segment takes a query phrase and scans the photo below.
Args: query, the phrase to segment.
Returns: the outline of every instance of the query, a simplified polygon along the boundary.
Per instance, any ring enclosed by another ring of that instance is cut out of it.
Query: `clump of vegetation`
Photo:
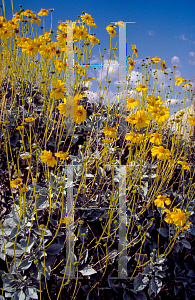
[[[37,15],[20,7],[20,12],[14,14],[11,21],[0,15],[1,64],[2,68],[0,98],[1,102],[0,121],[0,174],[1,196],[0,203],[2,210],[0,222],[1,299],[104,299],[108,296],[112,299],[160,299],[165,296],[169,299],[192,299],[195,294],[194,243],[194,146],[192,140],[183,140],[179,131],[175,132],[164,125],[170,115],[170,104],[168,100],[176,87],[176,93],[183,91],[183,104],[188,99],[192,99],[191,84],[181,77],[175,78],[175,70],[170,74],[166,73],[166,63],[158,57],[153,58],[145,57],[142,66],[142,76],[137,79],[134,88],[131,84],[131,72],[135,66],[134,55],[138,56],[136,45],[132,45],[133,54],[128,59],[127,85],[117,94],[115,103],[104,103],[106,84],[109,92],[112,78],[107,75],[103,92],[99,81],[99,95],[96,103],[91,103],[88,97],[88,82],[98,78],[90,77],[89,65],[93,47],[100,42],[90,31],[96,27],[93,17],[84,12],[76,22],[60,22],[56,36],[57,42],[52,41],[54,31],[45,32],[44,21],[45,16],[52,15],[53,10],[41,9]],[[110,37],[109,63],[115,57],[116,47],[112,48],[112,38],[116,37],[116,26],[108,25],[106,29]],[[159,91],[157,67],[159,63],[165,79]],[[42,23],[39,17],[43,18],[44,34],[35,38],[34,31]],[[125,111],[120,99],[124,91],[126,96]],[[195,117],[189,116],[192,131],[195,124]],[[116,25],[122,30],[123,22],[119,21]],[[168,84],[168,74],[171,78]]]

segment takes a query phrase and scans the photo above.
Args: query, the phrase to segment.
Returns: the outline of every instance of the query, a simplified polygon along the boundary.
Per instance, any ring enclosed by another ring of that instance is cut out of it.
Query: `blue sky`
[[[68,20],[76,21],[78,17],[84,11],[92,16],[97,26],[92,32],[96,32],[96,36],[100,41],[100,47],[103,54],[103,48],[106,48],[105,61],[108,57],[108,53],[110,37],[106,30],[106,26],[113,21],[134,21],[136,24],[127,24],[127,55],[132,55],[131,44],[136,44],[138,51],[138,58],[135,65],[141,69],[141,59],[147,56],[153,57],[157,56],[164,60],[169,71],[173,70],[172,65],[177,64],[176,76],[181,76],[185,79],[193,79],[195,75],[195,0],[186,1],[180,0],[174,1],[170,0],[156,1],[152,0],[122,1],[115,0],[83,1],[59,1],[44,0],[40,1],[13,0],[14,12],[19,12],[19,4],[24,10],[29,9],[35,13],[39,12],[41,8],[47,9],[54,8],[53,17],[53,30],[56,32],[59,20],[65,21]],[[5,11],[7,20],[12,19],[11,1],[5,0]],[[92,60],[98,63],[99,52],[99,48],[96,44],[92,51]],[[50,31],[50,15],[46,18],[46,31]],[[116,42],[116,38],[112,38],[112,47],[114,47]],[[117,70],[113,78],[117,82]],[[94,82],[90,88],[95,89]],[[157,68],[160,70],[160,63]],[[119,54],[116,50],[116,56]],[[113,88],[113,94],[116,89]],[[134,70],[135,77],[136,68]]]

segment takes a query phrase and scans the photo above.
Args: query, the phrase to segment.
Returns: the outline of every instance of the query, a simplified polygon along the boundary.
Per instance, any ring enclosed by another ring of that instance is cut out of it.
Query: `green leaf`
[[[181,243],[183,246],[184,247],[188,249],[191,249],[191,244],[185,239],[181,240],[178,242]]]
[[[84,276],[87,276],[98,273],[89,265],[88,265],[81,270],[78,271]]]
[[[150,286],[151,290],[155,293],[156,296],[160,291],[162,286],[162,281],[158,278],[154,276],[153,276],[150,282]]]
[[[136,291],[140,291],[144,289],[148,284],[149,282],[149,278],[143,276],[143,275],[139,273],[137,277],[134,280],[134,290]]]
[[[58,254],[62,249],[63,247],[63,245],[55,244],[50,245],[47,249],[46,247],[46,250],[45,250],[47,254],[54,255]]]
[[[166,228],[160,228],[160,233],[163,237],[167,237],[169,234],[169,230]],[[159,232],[159,229],[158,230]]]
[[[32,287],[27,287],[26,291],[26,295],[33,299],[38,299],[38,295],[36,291],[36,288]]]

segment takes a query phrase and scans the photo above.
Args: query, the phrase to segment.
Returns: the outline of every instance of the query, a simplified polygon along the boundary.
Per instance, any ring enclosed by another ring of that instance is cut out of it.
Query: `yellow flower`
[[[119,21],[116,23],[114,24],[117,25],[121,28],[125,28],[123,21]]]
[[[164,221],[170,224],[173,223],[173,220],[171,211],[166,208],[165,210],[166,214],[165,219],[164,217]]]
[[[181,77],[177,77],[175,78],[176,80],[175,85],[180,86],[180,84],[185,80]]]
[[[41,7],[41,11],[36,15],[43,16],[48,16],[49,11],[45,9],[42,9]]]
[[[153,63],[157,63],[161,61],[161,59],[159,57],[155,56],[155,58],[151,58],[151,59]]]
[[[60,151],[56,153],[55,152],[55,156],[59,158],[61,159],[59,160],[63,160],[67,159],[68,161],[69,157],[69,153],[67,152]]]
[[[77,106],[80,102],[81,99],[82,101],[83,96],[80,94],[76,94],[74,97],[75,104],[77,104]]]
[[[162,135],[157,133],[156,131],[155,133],[151,134],[150,141],[150,143],[155,143],[153,144],[160,145],[162,142]]]
[[[161,64],[160,64],[162,68],[162,71],[167,68],[169,68],[165,66],[165,62],[166,61],[162,60]]]
[[[41,19],[35,15],[34,14],[30,20],[30,23],[38,24],[38,27],[41,23]]]
[[[31,155],[26,155],[22,156],[22,159],[30,159],[31,157]]]
[[[136,87],[136,89],[138,92],[143,91],[147,91],[148,89],[149,88],[144,85],[140,84],[140,85]]]
[[[160,106],[156,105],[157,106],[147,106],[147,109],[148,111],[152,116],[153,117],[155,118],[159,116],[158,115],[160,111]]]
[[[130,58],[129,57],[127,63],[129,64],[129,68],[132,69],[135,67],[136,62],[134,61]]]
[[[169,109],[163,105],[160,107],[159,108],[159,112],[155,117],[155,118],[158,122],[162,122],[166,121],[169,117]]]
[[[86,13],[84,14],[86,15],[82,15],[80,16],[84,23],[85,23],[89,26],[92,26],[90,25],[94,23],[94,19],[91,17],[92,16]]]
[[[104,143],[108,143],[109,144],[113,142],[113,139],[107,138],[102,140]]]
[[[188,230],[190,225],[191,224],[193,224],[191,222],[187,222],[184,226],[180,228],[183,233],[183,230]]]
[[[136,111],[136,115],[135,115],[133,123],[135,124],[135,128],[138,129],[145,127],[146,127],[150,124],[150,120],[147,114],[144,112],[140,110],[141,111]]]
[[[133,50],[134,50],[133,54],[136,54],[137,59],[138,57],[138,48],[137,50],[136,45],[132,45],[134,44],[131,45]]]
[[[57,80],[56,84],[55,82],[52,82],[53,88],[51,90],[51,97],[53,97],[55,99],[63,98],[64,96],[63,92],[66,92],[66,88],[62,87],[66,84],[64,83],[60,80]]]
[[[182,209],[177,209],[174,207],[172,215],[172,218],[175,225],[178,226],[182,227],[185,224],[186,220],[186,216],[184,212],[182,211],[180,210]]]
[[[190,123],[191,126],[195,126],[195,118],[191,117],[188,118],[188,119]]]
[[[106,136],[115,137],[116,135],[117,129],[115,128],[110,127],[108,126],[109,127],[105,127],[103,128],[103,132]]]
[[[181,164],[183,169],[186,170],[190,171],[191,170],[189,165],[188,165],[186,161],[178,161],[178,164]]]
[[[144,135],[132,132],[130,132],[126,134],[125,137],[126,140],[129,141],[134,144],[134,143],[138,143],[143,141],[145,140],[145,136]]]
[[[168,198],[164,195],[161,195],[157,196],[157,198],[154,202],[154,204],[158,207],[164,208],[162,207],[164,207],[164,203],[166,203],[168,206],[171,202],[169,198]]]
[[[50,150],[48,151],[44,150],[42,155],[40,155],[41,160],[43,163],[47,163],[47,165],[53,167],[55,166],[57,162],[54,157],[53,157],[51,152]]]
[[[88,37],[88,33],[87,32],[86,33],[87,29],[84,25],[81,25],[79,29],[78,28],[77,37],[78,39],[83,40],[87,38]]]
[[[27,117],[29,118],[24,118],[25,122],[30,123],[34,121],[36,119],[32,117]]]
[[[12,183],[10,184],[12,188],[13,187],[17,187],[22,185],[24,183],[21,181],[24,181],[20,178],[18,178],[16,179],[10,182]]]
[[[161,160],[163,160],[167,159],[170,155],[170,151],[167,149],[166,149],[162,146],[159,147],[155,146],[151,149],[152,156],[153,156],[157,155],[157,158]]]
[[[148,98],[145,98],[146,101],[147,99],[148,104],[151,106],[159,107],[159,106],[164,103],[161,101],[161,97],[160,96],[150,95],[149,94]]]
[[[80,107],[79,105],[74,113],[74,121],[77,123],[84,122],[86,118],[86,112],[82,105],[80,105]]]
[[[116,31],[112,28],[116,28],[116,26],[110,25],[109,24],[106,28],[107,32],[111,35],[112,39],[115,35],[116,38]]]
[[[168,157],[169,165],[169,167],[172,167],[174,163],[174,161],[171,155]]]
[[[132,109],[138,105],[139,104],[139,100],[135,100],[134,98],[129,98],[127,104],[127,109]]]
[[[21,17],[22,15],[28,17],[32,17],[33,13],[31,10],[27,10],[21,13]]]
[[[15,129],[20,130],[21,130],[25,127],[23,126],[19,126]]]
[[[71,224],[69,223],[73,222],[73,218],[71,217],[64,217],[64,220],[63,218],[62,223],[67,224]]]
[[[90,42],[92,45],[99,44],[99,38],[98,40],[95,36],[91,35],[88,35],[88,39],[89,37]]]

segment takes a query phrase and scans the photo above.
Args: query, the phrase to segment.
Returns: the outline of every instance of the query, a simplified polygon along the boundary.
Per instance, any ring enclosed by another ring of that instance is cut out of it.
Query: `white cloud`
[[[195,52],[189,52],[189,55],[193,57],[195,56]]]
[[[136,64],[142,64],[142,59],[135,59]]]
[[[190,60],[187,62],[191,65],[195,65],[195,59],[194,61]]]
[[[179,58],[180,57],[175,56],[171,59],[171,63],[174,65],[176,64],[180,66],[181,66],[181,62]]]
[[[147,32],[149,33],[147,34],[151,35],[154,35],[155,32],[151,30]]]
[[[187,37],[186,39],[184,34],[182,34],[179,38],[179,39],[186,40],[187,40]]]

